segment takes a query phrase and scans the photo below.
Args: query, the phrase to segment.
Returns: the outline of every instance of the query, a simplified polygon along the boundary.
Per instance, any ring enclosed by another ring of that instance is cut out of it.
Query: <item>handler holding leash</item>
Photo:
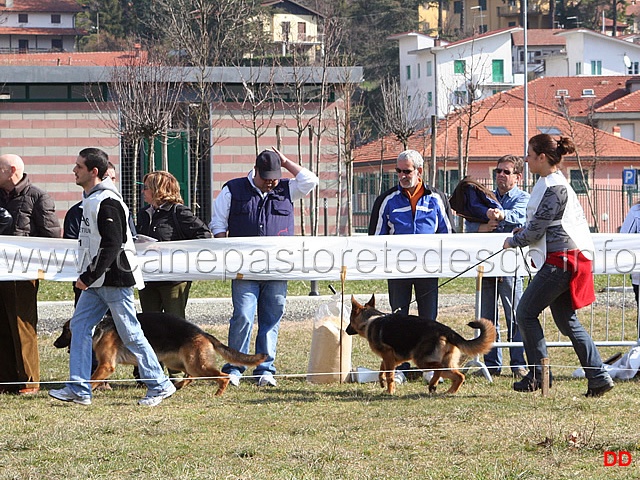
[[[604,365],[594,341],[578,320],[576,310],[592,303],[595,299],[592,269],[592,262],[583,255],[584,250],[595,251],[584,213],[576,195],[559,168],[563,155],[575,153],[575,146],[569,138],[562,137],[556,141],[549,134],[539,134],[529,140],[527,159],[532,173],[541,175],[533,189],[527,208],[527,221],[523,229],[515,229],[513,237],[505,239],[504,248],[528,246],[533,263],[540,268],[524,292],[517,309],[517,317],[530,370],[527,376],[513,384],[514,391],[531,392],[541,388],[542,369],[541,360],[547,357],[547,348],[539,316],[548,305],[559,331],[570,339],[588,380],[587,397],[598,397],[612,389],[614,384]]]
[[[141,270],[138,266],[132,235],[128,225],[129,211],[110,178],[104,178],[108,165],[108,155],[98,148],[87,148],[80,152],[73,170],[76,178],[76,184],[84,188],[82,221],[79,236],[79,256],[83,261],[84,271],[76,282],[76,287],[82,290],[70,326],[72,334],[69,365],[71,382],[61,389],[50,390],[49,395],[58,400],[86,405],[91,404],[91,386],[89,380],[91,372],[92,331],[107,311],[111,311],[118,333],[124,344],[136,357],[141,375],[148,388],[147,395],[137,403],[147,406],[156,406],[164,399],[175,393],[176,389],[165,375],[153,350],[144,335],[136,316],[133,287],[144,288]]]

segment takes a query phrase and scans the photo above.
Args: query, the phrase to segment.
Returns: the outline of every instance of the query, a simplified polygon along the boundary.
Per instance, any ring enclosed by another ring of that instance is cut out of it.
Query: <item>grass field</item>
[[[585,399],[586,381],[570,378],[578,363],[572,349],[556,348],[549,351],[555,381],[549,397],[512,391],[512,378],[496,377],[493,383],[471,375],[456,396],[430,395],[421,380],[400,385],[395,396],[388,396],[376,383],[313,385],[305,380],[313,325],[311,321],[282,323],[279,343],[277,387],[259,389],[247,379],[237,388],[230,387],[223,397],[214,397],[215,387],[205,380],[194,383],[153,409],[136,406],[136,400],[145,393],[130,382],[131,367],[118,367],[110,392],[97,392],[91,406],[86,407],[50,400],[44,391],[31,398],[0,396],[0,479],[83,479],[87,478],[188,479],[640,479],[639,382],[618,382],[614,390],[600,399]],[[42,381],[59,381],[68,377],[68,354],[52,347],[53,337],[41,336]],[[440,319],[468,337],[471,330],[464,325],[474,313],[469,309],[450,308],[443,310]],[[376,369],[380,363],[361,338],[353,338],[352,365]],[[604,451],[629,451],[633,459],[630,467],[604,467]],[[210,331],[226,341],[226,326],[220,325]],[[609,356],[619,348],[602,349],[602,356]],[[441,393],[449,387],[446,383],[438,388]]]
[[[212,298],[231,297],[231,281],[194,281],[190,291],[190,298]],[[73,294],[70,282],[40,281],[39,300],[73,300]],[[386,281],[382,280],[362,281],[364,280],[352,281],[347,280],[345,284],[345,291],[355,294],[382,293],[387,291]],[[475,292],[475,278],[459,278],[451,281],[447,279],[440,279],[441,288],[440,292],[445,294],[452,293],[470,294]],[[623,284],[623,275],[601,276],[595,277],[597,291],[609,286],[619,286]],[[288,296],[308,295],[311,289],[310,282],[300,281],[289,281]],[[322,295],[330,295],[329,283],[340,291],[340,282],[318,281],[317,286],[318,292]],[[630,286],[630,282],[627,277],[625,285]]]

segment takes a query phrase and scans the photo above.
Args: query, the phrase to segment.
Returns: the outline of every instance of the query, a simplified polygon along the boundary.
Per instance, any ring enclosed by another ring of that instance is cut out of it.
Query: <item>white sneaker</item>
[[[257,384],[258,387],[270,386],[275,387],[277,384],[275,379],[273,375],[271,374],[264,374],[259,377]]]
[[[164,399],[169,397],[175,393],[176,389],[172,382],[168,387],[164,390],[158,393],[147,393],[147,395],[138,401],[139,406],[140,405],[152,407],[159,405]]]
[[[241,379],[240,375],[234,374],[229,374],[229,384],[230,384],[235,387],[239,387],[240,379]]]
[[[423,373],[423,378],[426,383],[429,383],[433,377],[434,373],[433,371],[427,371]],[[440,376],[438,383],[444,383],[444,379],[441,377]]]
[[[73,402],[77,404],[84,405],[91,405],[91,398],[77,395],[67,387],[65,387],[61,389],[53,389],[48,392],[49,396],[58,400],[65,402]]]

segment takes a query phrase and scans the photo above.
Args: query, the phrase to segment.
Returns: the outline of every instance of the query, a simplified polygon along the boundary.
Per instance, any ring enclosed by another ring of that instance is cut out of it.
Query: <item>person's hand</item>
[[[272,146],[272,151],[276,152],[280,158],[281,162],[281,167],[286,168],[286,163],[290,161],[287,157],[282,154],[277,148]]]
[[[503,245],[503,249],[505,249],[512,248],[512,247],[509,241],[509,237],[507,237],[504,242]]]
[[[488,209],[486,214],[489,219],[490,220],[494,220],[498,222],[502,221],[505,217],[504,212],[503,210],[496,208],[492,208],[494,209]]]
[[[89,288],[82,280],[78,279],[75,283],[76,288],[77,288],[80,290],[86,290]]]
[[[494,231],[498,226],[499,222],[495,220],[490,220],[489,222],[485,224],[481,224],[478,228],[478,232],[481,233],[489,233]]]

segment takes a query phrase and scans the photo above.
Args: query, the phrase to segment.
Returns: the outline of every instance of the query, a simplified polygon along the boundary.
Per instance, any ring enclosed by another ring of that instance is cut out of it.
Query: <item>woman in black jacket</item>
[[[212,238],[211,232],[205,223],[193,214],[191,210],[183,204],[178,181],[171,173],[164,171],[154,171],[144,176],[144,199],[148,206],[140,211],[137,218],[137,233],[154,238],[159,241],[172,241],[192,239]],[[163,312],[173,314],[185,319],[185,310],[191,282],[154,281],[156,282],[146,282],[146,287],[138,292],[143,312]]]

